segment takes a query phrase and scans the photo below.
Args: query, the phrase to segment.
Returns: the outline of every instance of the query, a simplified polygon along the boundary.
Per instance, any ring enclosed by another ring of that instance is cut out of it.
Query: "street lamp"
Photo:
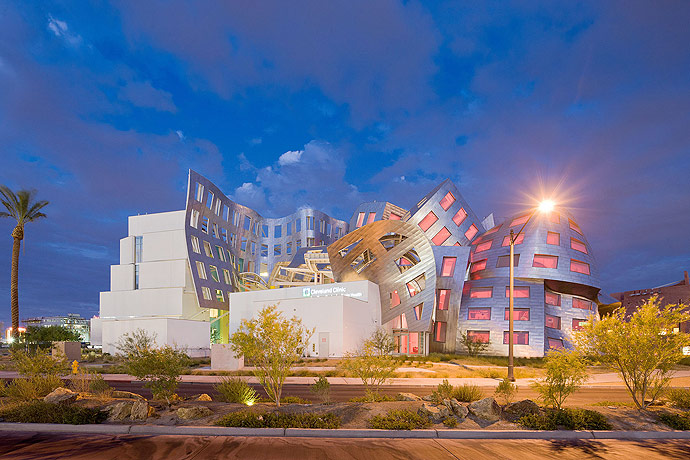
[[[555,208],[555,203],[551,200],[544,200],[531,212],[527,220],[516,234],[511,228],[510,233],[510,249],[509,272],[509,339],[508,343],[509,347],[508,354],[508,379],[515,382],[514,371],[514,355],[513,351],[514,345],[514,320],[513,316],[514,308],[514,246],[516,240],[537,211],[541,213],[550,213]]]

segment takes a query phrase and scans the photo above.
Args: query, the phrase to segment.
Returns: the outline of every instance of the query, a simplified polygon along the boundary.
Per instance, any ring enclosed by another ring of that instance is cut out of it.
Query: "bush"
[[[422,429],[430,427],[432,424],[431,420],[426,416],[424,416],[410,410],[389,410],[386,415],[378,415],[373,417],[367,421],[368,427],[374,429],[397,430],[405,430]]]
[[[690,409],[690,389],[671,389],[668,393],[668,397],[673,405],[682,409]]]
[[[336,429],[340,427],[341,423],[341,418],[331,413],[319,415],[311,413],[298,414],[276,413],[255,413],[242,411],[231,413],[218,420],[214,425],[228,427],[267,428],[302,428],[325,429]]]
[[[561,409],[562,405],[568,396],[577,390],[580,386],[587,378],[587,371],[586,366],[579,353],[576,351],[562,349],[549,351],[546,357],[546,376],[542,382],[535,382],[532,386],[538,391],[543,402],[551,405],[556,409]]]
[[[324,376],[320,376],[310,388],[310,391],[316,395],[323,404],[327,404],[330,403],[330,383]]]
[[[346,359],[340,362],[343,370],[361,379],[365,387],[365,392],[378,392],[380,386],[393,376],[398,365],[398,360],[389,355],[381,354],[376,344],[369,339],[365,341],[355,353],[346,353]]]
[[[5,421],[23,423],[47,423],[70,424],[78,425],[83,424],[94,424],[103,422],[107,417],[107,413],[101,410],[73,405],[54,404],[46,403],[42,401],[32,401],[15,405],[0,409],[0,415]]]
[[[349,402],[389,402],[398,401],[402,400],[402,396],[398,394],[396,395],[391,395],[383,394],[376,392],[366,392],[364,396],[356,397],[349,400]]]
[[[518,389],[516,385],[512,383],[510,379],[504,378],[497,387],[495,391],[495,396],[499,397],[504,399],[504,404],[509,404],[516,393],[517,393]]]
[[[663,413],[659,415],[660,420],[671,428],[675,430],[690,430],[690,414],[687,413],[683,414],[675,414]]]
[[[225,377],[221,379],[220,383],[214,386],[214,389],[220,394],[223,401],[231,403],[239,403],[241,404],[252,405],[258,398],[256,391],[245,382],[238,377]]]
[[[299,397],[293,396],[287,396],[281,398],[281,404],[309,404],[310,402],[306,400]]]
[[[444,427],[445,426],[449,428],[453,428],[457,427],[458,422],[456,418],[454,417],[447,417],[447,418],[443,420]]]
[[[42,398],[57,388],[63,386],[63,382],[59,376],[51,375],[38,375],[28,378],[19,378],[15,379],[6,387],[6,395],[13,399],[25,401]]]
[[[546,430],[550,431],[559,429],[574,430],[610,430],[612,427],[604,415],[598,412],[584,409],[552,409],[539,414],[532,414],[521,417],[517,422],[527,428],[537,430]]]
[[[480,387],[476,385],[468,384],[464,384],[457,386],[454,390],[453,395],[458,401],[465,402],[471,402],[482,399],[484,396],[482,391]]]
[[[89,391],[97,395],[108,396],[112,394],[113,390],[110,386],[100,374],[95,374],[93,378],[89,383]]]

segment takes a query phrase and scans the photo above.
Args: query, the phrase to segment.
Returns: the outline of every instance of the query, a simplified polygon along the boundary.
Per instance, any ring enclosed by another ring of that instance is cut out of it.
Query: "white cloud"
[[[78,34],[71,33],[68,26],[66,22],[57,19],[51,16],[49,16],[47,28],[57,37],[62,39],[70,45],[75,47],[81,45],[83,40]]]
[[[186,138],[182,130],[176,130],[175,132],[179,138],[181,140],[185,140]]]
[[[282,166],[297,163],[300,161],[301,157],[304,152],[302,149],[298,151],[288,151],[283,154],[279,157],[278,163]]]
[[[231,198],[232,198],[237,202],[255,209],[265,207],[266,203],[265,198],[265,194],[262,188],[251,182],[247,182],[236,188]]]

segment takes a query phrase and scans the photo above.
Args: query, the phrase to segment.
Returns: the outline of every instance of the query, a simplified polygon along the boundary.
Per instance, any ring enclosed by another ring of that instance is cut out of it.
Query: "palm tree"
[[[0,211],[0,217],[11,217],[17,220],[17,224],[11,234],[14,240],[12,254],[11,281],[11,300],[12,334],[15,339],[18,337],[19,319],[18,292],[18,277],[19,257],[21,242],[24,237],[24,224],[46,217],[40,210],[50,203],[47,201],[34,201],[36,190],[19,190],[16,194],[8,187],[4,185],[0,187],[0,200],[7,211]]]

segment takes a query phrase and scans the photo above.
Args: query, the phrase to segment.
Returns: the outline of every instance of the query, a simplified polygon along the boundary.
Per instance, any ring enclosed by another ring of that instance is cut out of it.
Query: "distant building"
[[[83,318],[78,314],[69,314],[66,316],[39,317],[22,320],[26,327],[32,326],[37,327],[62,326],[80,335],[82,342],[90,342],[90,320]]]

